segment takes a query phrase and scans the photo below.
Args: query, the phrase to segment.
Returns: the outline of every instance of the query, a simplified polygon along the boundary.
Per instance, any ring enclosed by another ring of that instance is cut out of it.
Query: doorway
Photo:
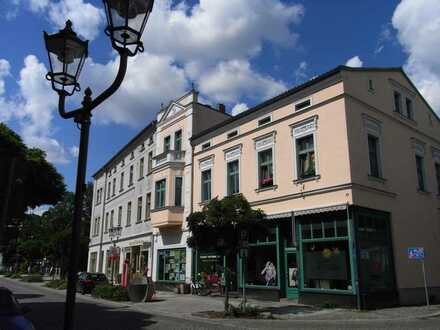
[[[296,249],[285,249],[285,258],[286,290],[286,295],[288,299],[297,299],[299,294],[298,290],[299,278],[299,271],[298,266],[297,253]]]

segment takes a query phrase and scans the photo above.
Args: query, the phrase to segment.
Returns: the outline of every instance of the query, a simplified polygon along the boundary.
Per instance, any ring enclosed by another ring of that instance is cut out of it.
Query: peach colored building
[[[242,193],[254,207],[264,209],[270,230],[267,234],[250,233],[248,258],[244,261],[232,255],[226,261],[238,273],[235,283],[237,290],[245,284],[249,294],[276,298],[283,297],[296,298],[305,303],[331,302],[365,308],[382,305],[423,303],[425,298],[421,261],[408,258],[408,248],[423,247],[425,252],[426,277],[431,298],[440,300],[440,120],[400,68],[366,68],[357,69],[341,66],[246,111],[192,136],[193,159],[186,162],[192,164],[192,182],[187,191],[192,191],[192,209],[198,211],[211,199]],[[194,272],[214,271],[216,265],[225,262],[208,251],[195,251]],[[183,223],[184,217],[175,215],[171,209],[167,209],[168,215],[161,218],[166,224]],[[162,227],[162,220],[152,220]]]

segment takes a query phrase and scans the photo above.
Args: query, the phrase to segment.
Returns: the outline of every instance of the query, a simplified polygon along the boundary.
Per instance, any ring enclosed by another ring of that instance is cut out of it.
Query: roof
[[[145,134],[152,133],[155,131],[156,126],[156,122],[157,121],[153,120],[143,129],[137,134],[126,144],[108,161],[99,169],[91,176],[95,178],[100,172],[104,170],[116,159],[123,154],[124,151],[133,143],[140,137]],[[151,130],[151,132],[147,131]]]
[[[433,113],[439,121],[440,119],[438,116],[421,94],[401,67],[380,67],[360,68],[356,68],[340,65],[304,83],[294,87],[278,95],[255,106],[237,115],[230,118],[195,135],[190,140],[194,140],[202,136],[248,116],[255,112],[283,99],[301,91],[311,86],[327,79],[343,71],[350,71],[369,72],[376,71],[383,72],[390,71],[401,72],[418,94],[424,102]]]

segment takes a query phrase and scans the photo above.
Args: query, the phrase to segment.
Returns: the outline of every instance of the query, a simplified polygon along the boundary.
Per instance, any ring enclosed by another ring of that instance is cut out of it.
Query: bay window
[[[166,179],[162,179],[162,180],[157,181],[155,185],[155,207],[156,209],[165,207],[165,203],[166,183]]]

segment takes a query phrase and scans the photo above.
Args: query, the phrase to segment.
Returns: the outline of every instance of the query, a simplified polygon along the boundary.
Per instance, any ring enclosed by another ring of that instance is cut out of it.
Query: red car
[[[81,272],[78,277],[77,288],[77,292],[79,292],[83,294],[87,293],[91,293],[91,292],[96,285],[109,283],[104,273],[97,273]]]

